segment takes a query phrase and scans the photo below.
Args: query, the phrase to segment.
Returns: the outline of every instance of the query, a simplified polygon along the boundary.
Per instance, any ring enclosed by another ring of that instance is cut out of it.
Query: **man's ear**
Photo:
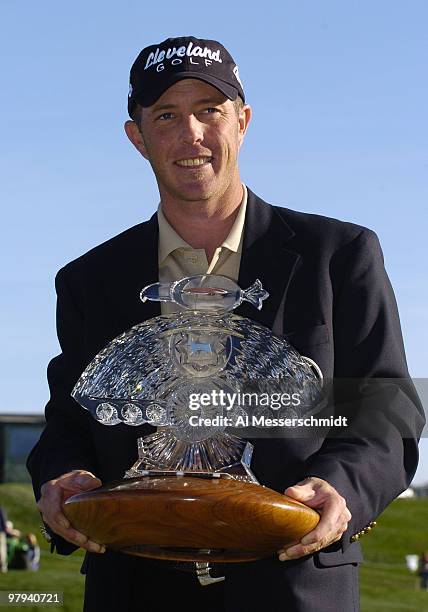
[[[141,154],[143,156],[148,160],[148,156],[146,147],[141,133],[136,123],[131,120],[127,120],[124,125],[125,131],[128,138],[135,147]]]
[[[241,146],[245,136],[249,124],[251,120],[252,114],[252,109],[249,105],[245,105],[242,109],[239,115],[238,122],[239,120],[239,146]]]

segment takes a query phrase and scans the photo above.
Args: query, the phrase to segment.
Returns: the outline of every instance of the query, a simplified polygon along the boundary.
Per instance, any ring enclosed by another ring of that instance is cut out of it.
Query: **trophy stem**
[[[165,472],[169,475],[205,475],[210,476],[223,474],[240,481],[259,483],[250,468],[250,464],[254,445],[238,437],[223,433],[219,433],[212,437],[198,442],[188,442],[177,439],[171,431],[164,429],[138,439],[138,459],[126,473],[124,478],[133,478],[141,476],[160,475]]]

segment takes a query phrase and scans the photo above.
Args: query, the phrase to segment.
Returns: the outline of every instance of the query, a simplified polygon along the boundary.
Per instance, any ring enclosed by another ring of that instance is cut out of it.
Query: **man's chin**
[[[196,202],[211,199],[209,198],[215,197],[216,193],[217,193],[213,186],[197,184],[194,185],[190,185],[176,189],[172,193],[173,197],[177,199],[188,202]]]

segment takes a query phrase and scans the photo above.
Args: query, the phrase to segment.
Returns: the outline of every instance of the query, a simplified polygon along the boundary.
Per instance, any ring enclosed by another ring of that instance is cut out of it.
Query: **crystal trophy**
[[[205,584],[215,579],[209,576],[209,561],[249,561],[273,554],[287,542],[296,542],[316,525],[320,517],[315,511],[260,484],[251,469],[252,444],[235,432],[253,430],[252,424],[264,431],[264,419],[271,416],[279,420],[312,414],[319,409],[323,376],[314,361],[300,355],[285,339],[274,335],[268,328],[232,312],[245,300],[260,310],[268,294],[258,279],[245,291],[227,276],[199,275],[181,279],[172,283],[154,283],[144,288],[139,296],[145,300],[175,303],[178,312],[153,318],[133,327],[110,342],[88,365],[72,391],[73,398],[104,426],[151,424],[157,430],[138,439],[138,458],[121,481],[69,498],[64,507],[74,526],[94,539],[123,552],[153,558],[194,562],[200,581]],[[256,400],[275,396],[299,399],[274,406]]]

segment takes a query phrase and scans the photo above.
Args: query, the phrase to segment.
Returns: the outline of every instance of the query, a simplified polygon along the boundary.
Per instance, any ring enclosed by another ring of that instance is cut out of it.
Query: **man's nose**
[[[183,142],[187,144],[194,144],[195,142],[199,142],[203,140],[203,125],[193,114],[183,118],[181,128],[181,134]]]

